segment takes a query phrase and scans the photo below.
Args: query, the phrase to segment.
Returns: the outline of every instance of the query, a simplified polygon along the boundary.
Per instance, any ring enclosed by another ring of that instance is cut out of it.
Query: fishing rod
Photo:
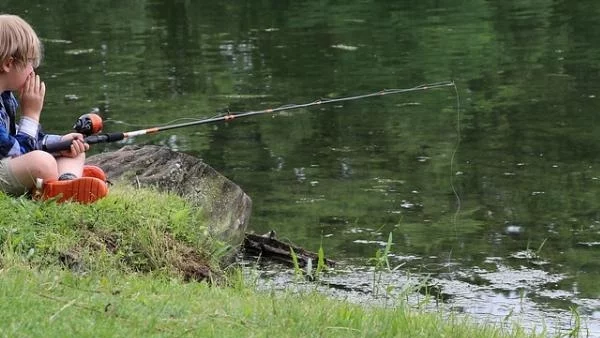
[[[103,127],[102,119],[99,115],[92,113],[82,115],[77,121],[73,128],[75,131],[85,135],[84,142],[91,144],[114,142],[137,136],[148,134],[152,134],[167,130],[231,120],[257,115],[268,114],[326,104],[357,100],[373,97],[398,94],[410,92],[455,86],[454,81],[446,81],[427,84],[423,84],[415,87],[404,89],[386,89],[376,92],[366,94],[336,98],[322,98],[312,102],[300,104],[289,104],[262,110],[233,113],[229,113],[225,115],[182,123],[166,125],[126,132],[104,133],[100,134]],[[70,149],[73,140],[66,140],[60,142],[47,144],[42,149],[48,152],[56,152]]]

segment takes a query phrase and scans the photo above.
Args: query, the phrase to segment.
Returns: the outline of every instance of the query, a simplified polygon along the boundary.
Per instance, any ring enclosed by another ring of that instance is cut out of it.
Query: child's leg
[[[73,176],[81,177],[85,158],[83,153],[74,158],[63,157],[56,159],[51,154],[41,151],[34,151],[17,157],[0,160],[0,189],[7,193],[14,195],[20,195],[34,190],[34,198],[43,200],[55,198],[57,202],[73,201],[81,203],[92,203],[108,194],[108,188],[105,181],[96,177],[86,177],[61,180],[57,180],[58,175],[69,173]],[[42,185],[37,184],[40,178]]]
[[[82,177],[83,166],[85,161],[85,153],[79,153],[76,157],[72,158],[68,157],[60,157],[56,159],[57,166],[58,170],[58,177],[63,174],[67,173],[71,173],[77,177]]]
[[[57,198],[57,202],[73,201],[81,203],[92,203],[108,194],[108,187],[105,179],[98,178],[99,175],[87,175],[83,178],[85,153],[82,153],[73,158],[67,157],[60,157],[56,160],[58,169],[59,179],[56,181],[48,182],[44,185],[41,197],[42,199]],[[99,172],[104,176],[102,170],[98,168]]]
[[[35,185],[37,177],[45,180],[56,180],[58,176],[58,169],[56,159],[50,154],[43,151],[33,151],[9,160],[9,169],[16,180],[24,186],[27,190],[31,190]]]

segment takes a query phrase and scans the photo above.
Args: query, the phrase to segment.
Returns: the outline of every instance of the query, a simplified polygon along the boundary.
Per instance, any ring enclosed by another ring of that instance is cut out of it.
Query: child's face
[[[18,90],[22,88],[30,74],[32,74],[34,70],[33,65],[34,60],[28,59],[25,64],[20,63],[13,58],[4,64],[4,69],[5,74],[8,78],[9,90]]]

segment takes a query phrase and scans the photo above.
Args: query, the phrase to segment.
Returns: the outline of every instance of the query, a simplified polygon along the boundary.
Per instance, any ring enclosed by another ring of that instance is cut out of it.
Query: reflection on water
[[[39,72],[48,86],[43,122],[47,132],[66,132],[80,114],[96,109],[107,120],[106,131],[123,131],[161,125],[180,118],[201,118],[229,112],[256,110],[318,99],[363,94],[387,88],[408,88],[425,83],[452,80],[457,84],[457,93],[450,88],[316,107],[232,122],[171,131],[126,142],[160,144],[197,155],[240,185],[254,201],[251,230],[261,233],[274,229],[283,237],[314,251],[322,244],[328,255],[365,265],[393,234],[390,259],[412,275],[426,276],[453,292],[449,301],[455,309],[484,316],[521,318],[531,326],[541,327],[546,320],[562,327],[573,308],[599,333],[600,221],[600,190],[598,112],[600,28],[591,14],[600,11],[600,3],[594,0],[525,2],[490,0],[419,2],[350,1],[342,3],[281,1],[237,4],[203,1],[190,2],[137,0],[119,3],[95,0],[83,3],[6,0],[2,10],[20,14],[33,23],[45,42],[45,60]],[[123,143],[93,147],[96,152],[118,149]],[[462,275],[477,276],[474,281],[465,281]]]

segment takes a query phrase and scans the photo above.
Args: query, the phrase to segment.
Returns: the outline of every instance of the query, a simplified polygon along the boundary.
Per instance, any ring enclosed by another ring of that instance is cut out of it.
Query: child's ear
[[[13,57],[9,57],[3,61],[2,62],[0,66],[2,68],[0,68],[1,72],[9,72],[14,65],[14,59]]]

